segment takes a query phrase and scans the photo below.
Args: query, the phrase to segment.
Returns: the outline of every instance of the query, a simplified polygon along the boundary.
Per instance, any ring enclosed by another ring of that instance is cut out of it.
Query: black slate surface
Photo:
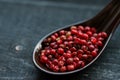
[[[120,40],[119,42],[120,36],[120,27],[117,28],[113,36],[102,55],[99,58],[96,62],[86,69],[81,72],[74,74],[66,76],[55,76],[44,73],[37,69],[34,65],[32,61],[32,53],[35,46],[40,39],[47,34],[52,31],[59,28],[72,23],[85,20],[91,18],[99,12],[109,1],[110,0],[91,0],[90,2],[86,2],[89,0],[62,0],[64,1],[56,0],[44,0],[46,1],[38,0],[0,0],[0,80],[120,80]]]

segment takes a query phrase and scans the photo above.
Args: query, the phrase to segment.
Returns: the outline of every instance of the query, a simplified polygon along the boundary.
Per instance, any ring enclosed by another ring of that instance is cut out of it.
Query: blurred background
[[[120,44],[119,40],[120,36],[120,28],[118,27],[115,32],[112,38],[104,52],[96,62],[86,69],[76,74],[69,75],[65,77],[60,77],[47,74],[44,73],[37,69],[34,65],[32,61],[32,53],[37,42],[44,36],[50,32],[66,25],[74,23],[79,21],[83,21],[91,18],[97,14],[106,5],[111,1],[109,0],[0,0],[0,80],[120,80],[120,66],[119,62],[120,58]]]

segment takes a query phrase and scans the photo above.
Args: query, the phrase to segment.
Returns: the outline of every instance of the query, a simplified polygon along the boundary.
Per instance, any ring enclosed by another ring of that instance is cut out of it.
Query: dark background
[[[96,62],[86,69],[78,73],[66,76],[55,76],[43,73],[34,66],[32,59],[32,53],[37,42],[44,36],[50,32],[54,30],[69,24],[89,19],[96,15],[110,0],[0,0],[0,80],[120,80],[120,40],[119,42],[120,36],[120,27],[117,28],[114,34],[102,55],[99,58]]]

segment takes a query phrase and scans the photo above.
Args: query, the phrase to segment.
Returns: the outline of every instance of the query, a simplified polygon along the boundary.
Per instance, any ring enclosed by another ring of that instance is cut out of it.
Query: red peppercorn
[[[88,47],[84,45],[82,47],[81,45],[81,49],[84,51],[87,51],[88,49]]]
[[[94,45],[89,45],[89,49],[90,51],[94,50],[95,46],[94,48]]]
[[[62,44],[62,40],[57,40],[57,44],[60,45],[58,44]]]
[[[74,29],[72,29],[71,32],[73,34],[78,34],[78,31]]]
[[[89,36],[87,34],[83,34],[82,37],[86,40],[88,40]]]
[[[73,57],[77,55],[77,52],[72,52],[71,54]]]
[[[52,55],[48,55],[48,59],[51,60],[53,59],[53,56]]]
[[[58,59],[60,56],[57,52],[54,56],[55,59]]]
[[[87,55],[91,53],[90,51],[85,51],[85,52]]]
[[[74,70],[75,69],[74,65],[70,64],[72,65],[67,65],[67,70],[70,71]]]
[[[73,52],[77,50],[75,47],[73,47],[69,49],[71,50],[69,51]]]
[[[100,41],[98,41],[97,44],[99,46],[103,46],[103,43]]]
[[[64,53],[64,49],[62,48],[58,48],[57,52],[60,54],[63,54]]]
[[[72,44],[75,43],[73,41],[69,41],[68,44],[69,49],[71,46],[72,48]]]
[[[64,45],[67,46],[68,45],[68,41],[64,41]]]
[[[72,30],[77,30],[77,27],[76,26],[72,26],[71,29]]]
[[[78,36],[73,36],[74,41],[77,37]]]
[[[66,58],[71,58],[72,57],[71,53],[65,53],[62,55]]]
[[[66,40],[66,36],[65,35],[61,35],[63,36],[60,36],[61,41],[62,40]]]
[[[65,72],[67,70],[66,66],[62,66],[60,69],[61,72]]]
[[[59,47],[63,48],[67,47],[63,44],[60,44]]]
[[[57,59],[60,61],[64,61],[65,63],[66,60],[64,56],[61,56]]]
[[[49,59],[46,63],[46,66],[50,67],[51,64],[52,66],[52,63]],[[54,66],[55,65],[53,65],[53,66]]]
[[[78,34],[77,34],[79,38],[83,38],[83,33],[82,32],[78,32]]]
[[[59,67],[64,66],[65,62],[64,64],[64,60],[63,62],[62,60],[58,62],[58,66],[61,66]]]
[[[97,51],[93,50],[95,51],[91,51],[93,52],[91,53],[93,57],[96,57],[97,55]]]
[[[88,55],[87,54],[83,54],[82,57],[82,59],[86,60],[88,57]]]
[[[90,36],[92,36],[92,32],[90,31],[87,32],[88,36],[92,37]]]
[[[55,41],[56,39],[56,38],[53,34],[51,37],[52,41]]]
[[[97,51],[100,49],[96,48],[93,50]]]
[[[86,26],[85,29],[86,33],[88,30],[89,32],[91,28],[88,26]]]
[[[96,48],[98,48],[98,45],[96,44],[93,46]]]
[[[53,49],[59,48],[58,47],[58,45],[56,43],[53,47]]]
[[[57,39],[58,36],[58,33],[54,33],[54,35]]]
[[[101,37],[103,35],[100,33],[98,33],[98,37]]]
[[[97,43],[97,39],[94,37],[92,37],[91,41],[94,45],[95,44]]]
[[[40,56],[40,60],[42,63],[46,63],[48,60],[49,59],[45,56]]]
[[[79,54],[83,54],[84,52],[84,51],[80,49],[76,52]]]
[[[68,41],[72,41],[73,39],[72,35],[71,37],[70,35],[67,39]]]
[[[48,49],[45,51],[46,55],[49,55],[50,54],[50,50]]]
[[[66,52],[71,54],[71,52],[72,51],[68,50]]]
[[[65,34],[65,30],[61,30],[59,33],[60,35],[64,35]]]
[[[79,58],[77,57],[75,57],[73,58],[75,62],[79,62]]]
[[[92,45],[92,43],[93,42],[89,41],[87,42],[87,46]]]
[[[81,43],[81,40],[79,38],[75,38],[74,41],[74,42],[78,44],[79,43]]]
[[[54,65],[58,65],[58,60],[56,59],[54,59],[53,62]]]
[[[101,32],[101,37],[106,38],[107,38],[107,33],[105,32]]]
[[[84,67],[85,66],[85,62],[82,61],[81,63],[81,67]]]
[[[83,45],[87,45],[87,41],[85,40],[80,40],[79,44]]]
[[[78,67],[77,63],[75,62],[73,62],[74,68],[77,69]]]
[[[98,37],[98,35],[99,34],[95,33],[94,32],[93,37],[97,38],[95,37]]]
[[[55,49],[51,49],[50,52],[51,54],[55,55],[56,54],[56,50]]]
[[[50,46],[53,48],[56,44],[56,42],[52,42],[51,44],[50,42]]]
[[[47,67],[54,71],[53,68],[54,70],[55,65],[53,64],[48,65],[47,63]]]
[[[101,37],[100,38],[99,36],[98,41],[103,41],[105,39]]]
[[[41,52],[41,56],[45,56],[46,55],[45,52]]]
[[[66,34],[66,37],[71,36],[71,32],[69,30]]]
[[[53,69],[53,71],[58,72],[59,71],[59,67],[58,66],[54,66]]]
[[[67,64],[72,64],[73,62],[73,58],[68,58],[67,60]]]
[[[82,59],[82,54],[78,54],[78,58],[81,59]]]
[[[82,26],[78,26],[78,30],[83,31],[84,29],[84,27]]]
[[[78,68],[81,67],[83,61],[79,61],[78,60],[77,65]]]

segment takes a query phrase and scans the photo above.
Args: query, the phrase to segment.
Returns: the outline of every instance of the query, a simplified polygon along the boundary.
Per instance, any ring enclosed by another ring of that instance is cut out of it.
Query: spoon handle
[[[93,18],[87,22],[87,25],[94,26],[97,28],[98,28],[99,31],[107,31],[105,32],[110,33],[114,31],[120,22],[120,0],[112,0],[100,13]]]
[[[109,33],[115,30],[118,25],[120,22],[120,0],[112,0],[112,3],[111,1],[110,5],[107,6],[105,10],[101,15],[101,16],[104,15],[103,18],[102,20],[101,18],[101,25],[100,26],[105,28],[102,30],[105,31]],[[106,27],[104,27],[104,26],[105,26]]]

